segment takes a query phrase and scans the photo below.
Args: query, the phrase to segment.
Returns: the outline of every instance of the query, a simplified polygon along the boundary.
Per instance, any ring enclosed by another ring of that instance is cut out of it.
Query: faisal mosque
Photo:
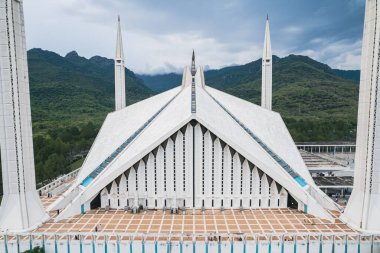
[[[36,190],[28,73],[22,0],[0,0],[0,144],[4,193],[0,210],[0,252],[17,253],[39,247],[48,252],[57,253],[184,252],[235,252],[239,253],[254,252],[316,252],[321,253],[346,252],[380,252],[380,172],[380,125],[377,119],[380,53],[380,0],[367,0],[365,18],[362,55],[354,189],[346,207],[340,206],[316,185],[280,114],[272,110],[272,55],[269,22],[267,17],[262,60],[262,90],[261,105],[256,105],[207,86],[202,66],[197,66],[194,51],[190,65],[183,69],[182,83],[175,88],[126,107],[125,68],[120,18],[118,24],[115,63],[115,111],[108,114],[81,168],[58,179],[42,189]]]

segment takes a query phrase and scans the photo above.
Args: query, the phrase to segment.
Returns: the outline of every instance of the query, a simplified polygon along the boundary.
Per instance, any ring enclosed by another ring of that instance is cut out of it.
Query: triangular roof
[[[190,72],[187,67],[184,72],[183,82],[181,86],[145,100],[118,111],[109,114],[106,119],[79,173],[75,184],[57,201],[49,209],[66,207],[58,218],[64,218],[80,212],[80,206],[92,200],[102,189],[141,159],[182,127],[192,120],[196,120],[280,184],[287,189],[292,196],[308,206],[309,212],[320,217],[332,219],[324,208],[336,209],[335,205],[316,187],[280,115],[276,113],[204,85],[203,69],[198,68],[195,78],[196,88],[192,92]]]

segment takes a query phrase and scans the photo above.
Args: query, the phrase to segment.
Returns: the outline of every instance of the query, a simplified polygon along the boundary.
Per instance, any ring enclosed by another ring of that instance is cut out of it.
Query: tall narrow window
[[[243,193],[243,164],[241,164],[240,179],[240,195],[244,194]]]
[[[205,145],[204,136],[202,132],[202,193],[204,196],[205,192],[205,147],[204,143]]]
[[[231,160],[231,195],[233,195],[233,189],[234,183],[233,185],[234,173],[234,168],[233,170],[234,160],[232,155]]]
[[[253,190],[253,171],[250,171],[250,194],[252,194]]]
[[[145,167],[145,192],[149,191],[146,189],[148,189],[148,185],[147,182],[148,184],[147,175],[147,166],[146,163],[144,169]]]
[[[138,191],[138,176],[139,178],[138,170],[134,170],[136,171],[135,175],[136,174],[135,178],[136,192]]]
[[[215,186],[214,188],[215,183],[214,180],[215,170],[214,161],[215,163],[214,152],[215,148],[214,146],[214,142],[212,142],[212,182],[211,180],[212,188],[212,195],[214,195],[214,190]]]
[[[155,195],[157,195],[157,164],[156,155],[154,158],[154,183]],[[156,205],[157,207],[157,204]]]
[[[186,141],[185,134],[183,134],[183,192],[187,191],[186,190],[186,147],[185,149],[186,145]]]
[[[221,153],[222,153],[221,169],[221,193],[223,196],[224,192],[224,152],[223,149]]]
[[[261,196],[262,192],[262,181],[260,177],[259,182],[259,193]]]
[[[176,145],[174,140],[173,145],[173,184],[174,192],[176,192]]]
[[[166,193],[167,189],[167,180],[166,182],[167,178],[167,173],[166,168],[167,170],[166,165],[166,152],[165,148],[163,153],[164,157],[164,190]]]

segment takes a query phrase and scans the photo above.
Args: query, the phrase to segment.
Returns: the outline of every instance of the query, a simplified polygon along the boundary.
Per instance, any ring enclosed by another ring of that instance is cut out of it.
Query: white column
[[[101,191],[100,195],[101,193],[100,197],[101,195],[101,208],[105,208],[108,204],[108,198],[109,200],[107,188],[105,188]]]
[[[268,180],[266,174],[264,174],[261,178],[261,207],[268,207],[269,193],[269,187]]]
[[[146,197],[145,184],[145,164],[143,160],[140,160],[138,167],[137,173],[138,179],[138,194],[139,198],[143,198]],[[145,205],[145,200],[144,203]]]
[[[203,135],[201,128],[199,124],[198,124],[193,128],[195,129],[194,134],[194,145],[195,143],[194,152],[194,159],[195,165],[194,169],[195,179],[198,179],[194,182],[195,184],[195,207],[197,208],[201,208],[202,206],[202,163],[203,147],[203,143],[202,139]]]
[[[172,199],[174,196],[174,166],[173,153],[174,151],[173,146],[173,142],[171,138],[169,138],[167,142],[166,149],[166,170],[167,178],[166,183],[167,187],[166,192],[166,198],[168,198]],[[169,207],[169,203],[167,203],[168,205]]]
[[[160,146],[158,149],[156,157],[156,164],[157,176],[156,174],[157,180],[157,206],[158,208],[162,208],[164,205],[164,149]]]
[[[125,72],[124,57],[123,48],[122,35],[120,22],[120,18],[118,18],[118,22],[117,43],[116,47],[115,66],[115,109],[116,111],[122,109],[126,106],[125,93]]]
[[[32,132],[32,128],[28,73],[24,26],[23,1],[13,0],[4,0],[0,2],[0,53],[0,134],[2,169],[3,188],[4,194],[1,205],[0,212],[0,229],[19,230],[31,229],[39,224],[48,217],[43,208],[36,190]]]
[[[257,167],[255,166],[252,171],[252,181],[253,186],[252,193],[252,207],[259,207],[259,202],[260,196],[259,192],[260,188],[260,178]]]
[[[243,186],[243,196],[242,194],[243,202],[243,206],[245,207],[249,207],[250,193],[250,174],[251,174],[248,162],[246,159],[243,164],[243,174],[242,178]]]
[[[183,187],[183,170],[184,166],[183,159],[184,159],[183,152],[183,134],[179,130],[176,135],[175,144],[175,156],[176,160],[175,167],[175,171],[176,189],[175,194],[177,197],[177,201],[181,201],[182,202],[178,205],[181,207],[183,206],[183,200],[184,196]]]
[[[127,190],[126,188],[127,182],[125,174],[123,173],[120,179],[119,186],[119,198],[120,204],[119,202],[121,208],[125,208],[123,207],[127,206]]]
[[[117,189],[117,185],[115,181],[113,181],[111,185],[110,194],[110,208],[117,209],[118,207],[118,198]]]
[[[205,207],[207,208],[211,208],[212,206],[212,145],[213,147],[211,136],[209,131],[207,131],[204,135],[204,158],[205,156],[204,163],[204,193],[203,198],[205,201]]]
[[[366,6],[362,47],[361,68],[361,74],[359,98],[358,119],[358,125],[356,143],[357,144],[355,162],[354,188],[342,218],[346,222],[353,227],[362,230],[380,232],[380,220],[378,217],[378,210],[380,210],[380,117],[379,110],[380,106],[379,77],[379,59],[380,55],[379,51],[380,35],[380,0],[366,0]]]
[[[190,123],[189,125],[188,123],[185,134],[185,150],[186,148],[185,154],[186,177],[185,179],[186,187],[185,191],[186,193],[186,206],[191,207],[193,207],[194,203],[193,202],[193,128]]]
[[[155,188],[154,161],[154,155],[151,153],[150,153],[148,158],[146,166],[147,166],[148,180],[148,185],[149,185],[147,194],[148,198],[148,207],[150,208],[154,208],[156,196],[155,198]]]
[[[265,36],[263,53],[262,62],[262,87],[261,102],[261,106],[269,110],[272,110],[272,57],[271,44],[269,26],[269,20],[267,17],[265,32]]]
[[[240,189],[241,184],[241,180],[242,166],[239,155],[237,152],[234,155],[233,160],[234,158],[233,167],[233,196],[234,200],[233,205],[234,208],[239,208],[240,206],[241,195],[240,193],[241,187]]]
[[[224,161],[223,172],[224,180],[223,191],[224,207],[231,207],[231,201],[232,197],[231,192],[231,158],[232,160],[231,153],[229,148],[230,147],[226,145],[224,149]]]
[[[215,187],[214,192],[214,197],[213,195],[214,201],[214,206],[215,208],[219,208],[221,204],[221,186],[222,176],[221,172],[222,162],[222,152],[223,152],[219,138],[215,138],[217,139],[214,142],[214,178],[215,182],[214,187]]]

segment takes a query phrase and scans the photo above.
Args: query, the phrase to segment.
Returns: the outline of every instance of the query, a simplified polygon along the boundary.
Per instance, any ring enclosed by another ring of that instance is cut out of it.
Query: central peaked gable
[[[211,88],[183,86],[181,90],[177,88],[136,105],[131,109],[125,109],[108,116],[86,160],[75,187],[79,185],[79,196],[73,196],[70,204],[65,209],[58,218],[65,218],[84,210],[85,205],[89,206],[89,202],[97,196],[101,190],[118,177],[182,127],[193,119],[198,121],[230,146],[246,157],[251,162],[257,165],[267,174],[287,189],[291,195],[304,205],[304,210],[320,217],[331,219],[331,217],[315,199],[324,199],[325,195],[317,189],[313,189],[314,197],[307,192],[314,187],[303,162],[286,128],[278,114],[263,109],[257,110],[256,106],[250,106]],[[244,123],[253,131],[257,131],[259,136],[279,154],[284,156],[287,148],[287,161],[296,171],[304,181],[297,181],[277,162],[273,158],[264,148],[247,133],[215,98],[239,116]],[[85,185],[80,183],[92,173],[93,169],[127,138],[133,133],[129,128],[138,129],[143,123],[142,118],[146,119],[152,118],[152,114],[157,116],[116,156],[105,167],[90,183]],[[268,134],[264,134],[270,123],[277,132],[273,131]],[[324,206],[334,209],[335,205],[325,202]],[[195,113],[191,113],[192,101],[196,106]],[[129,111],[134,114],[141,114],[141,118],[125,113]],[[157,114],[161,105],[164,109]],[[249,121],[249,116],[256,120]],[[240,105],[241,112],[236,111]]]

